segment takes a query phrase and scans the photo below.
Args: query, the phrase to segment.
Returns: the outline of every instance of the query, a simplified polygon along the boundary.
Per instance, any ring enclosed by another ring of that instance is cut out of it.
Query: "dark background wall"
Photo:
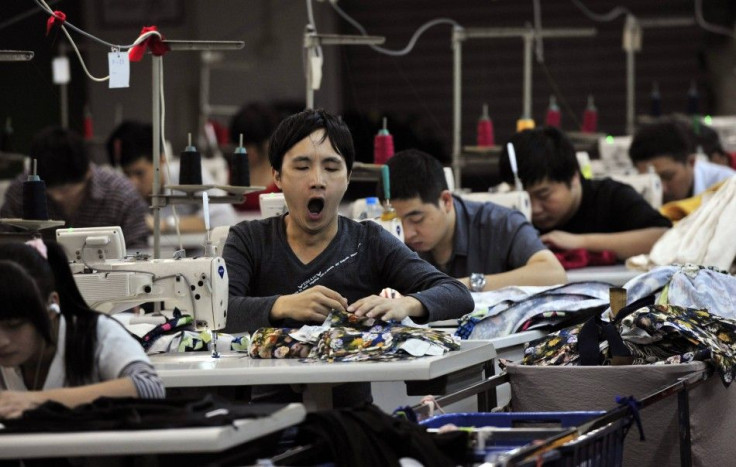
[[[168,39],[246,40],[244,50],[222,54],[225,60],[213,70],[210,103],[237,106],[252,100],[304,102],[304,76],[302,62],[302,37],[307,18],[305,1],[291,0],[131,0],[81,1],[61,0],[52,7],[65,11],[72,22],[112,42],[131,43],[143,25],[158,24]],[[387,116],[398,149],[419,145],[447,161],[451,143],[452,82],[451,27],[443,24],[428,31],[407,57],[395,58],[380,55],[364,47],[326,47],[323,87],[316,95],[316,105],[345,115],[355,131],[361,159],[370,158],[372,136],[378,130],[381,116]],[[545,72],[540,64],[534,63],[533,88],[533,117],[542,120],[554,82],[559,87],[564,129],[577,129],[589,93],[595,97],[601,131],[623,134],[625,123],[625,55],[621,48],[623,17],[608,23],[595,23],[582,14],[569,0],[542,1],[542,27],[596,27],[599,34],[589,39],[544,40]],[[702,113],[732,110],[720,96],[733,80],[733,41],[715,38],[695,26],[644,30],[642,51],[636,57],[637,113],[646,113],[652,82],[658,81],[665,112],[684,111],[689,84],[695,80],[701,93]],[[0,64],[0,117],[13,116],[18,150],[27,148],[30,136],[44,125],[59,122],[58,87],[50,83],[50,60],[66,40],[58,32],[45,38],[45,16],[38,11],[6,28],[3,23],[36,6],[30,1],[4,1],[0,26],[0,48],[34,50],[37,56],[31,63]],[[467,27],[521,27],[533,21],[532,1],[445,0],[340,0],[340,6],[364,25],[370,34],[386,35],[386,48],[403,48],[415,30],[430,18],[449,17]],[[522,39],[470,40],[464,45],[463,74],[463,144],[473,144],[475,124],[484,102],[488,102],[499,142],[509,137],[522,110]],[[103,141],[119,117],[151,120],[150,58],[131,66],[131,89],[113,90],[83,78],[76,59],[70,56],[72,67],[70,126],[81,130],[83,105],[88,105],[94,116],[97,144]],[[198,132],[201,55],[181,52],[164,57],[167,119],[166,132],[176,149],[184,143],[187,132]],[[600,14],[622,3],[642,18],[693,17],[693,2],[684,0],[594,1],[583,2]],[[326,2],[313,2],[319,32],[355,33],[353,28],[337,16]],[[106,75],[107,50],[75,34],[93,74]],[[732,25],[732,1],[706,2],[706,19]],[[723,57],[718,74],[708,71],[714,56]],[[226,123],[226,114],[212,117]]]

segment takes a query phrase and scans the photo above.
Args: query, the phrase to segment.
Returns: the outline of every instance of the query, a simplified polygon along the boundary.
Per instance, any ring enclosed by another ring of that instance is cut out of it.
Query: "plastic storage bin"
[[[554,440],[560,435],[605,413],[604,411],[578,411],[572,412],[461,413],[439,415],[420,422],[429,429],[437,429],[448,424],[473,431],[470,462],[491,462],[495,465],[505,465],[507,460],[515,455],[517,449],[532,445],[549,444],[550,449],[527,463],[516,461],[513,465],[524,465],[605,467],[622,465],[624,439],[631,422],[628,417],[614,422],[585,434],[567,443],[552,447]]]

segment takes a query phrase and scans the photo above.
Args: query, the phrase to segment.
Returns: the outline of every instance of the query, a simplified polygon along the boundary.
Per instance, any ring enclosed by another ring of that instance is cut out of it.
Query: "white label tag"
[[[129,87],[130,67],[129,59],[127,53],[121,52],[108,52],[109,72],[109,88],[125,88]]]
[[[69,61],[67,57],[55,57],[52,62],[52,66],[53,84],[65,84],[69,83],[70,79],[70,70]]]
[[[312,81],[311,86],[313,90],[319,90],[321,85],[322,75],[323,56],[310,56],[309,64],[312,77]]]

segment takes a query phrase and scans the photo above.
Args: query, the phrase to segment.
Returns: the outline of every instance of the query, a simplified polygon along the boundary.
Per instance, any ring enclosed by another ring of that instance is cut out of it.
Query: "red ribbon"
[[[147,49],[150,49],[153,55],[158,56],[162,56],[171,49],[163,42],[163,36],[159,37],[158,35],[151,35],[139,44],[132,47],[128,52],[130,62],[137,62],[142,59]],[[157,26],[149,26],[147,27],[143,27],[140,36],[151,31],[158,31]]]
[[[64,12],[57,10],[53,12],[53,16],[49,17],[47,21],[46,36],[48,36],[52,28],[56,25],[61,26],[66,21],[66,16]]]

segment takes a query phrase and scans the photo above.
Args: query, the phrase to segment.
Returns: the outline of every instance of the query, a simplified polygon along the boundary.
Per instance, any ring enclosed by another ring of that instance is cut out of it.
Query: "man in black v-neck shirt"
[[[619,259],[649,252],[652,246],[672,224],[650,206],[632,187],[607,178],[599,180],[588,180],[581,177],[574,148],[565,135],[556,128],[546,127],[518,132],[510,140],[515,150],[519,175],[532,201],[532,223],[540,231],[543,242],[551,247],[561,249],[584,249],[595,252],[607,250],[614,252]],[[506,147],[500,159],[501,176],[505,181],[514,183]]]
[[[284,195],[289,212],[279,217],[243,222],[231,228],[223,254],[229,274],[229,298],[227,332],[253,332],[261,327],[299,327],[304,324],[321,324],[333,308],[373,318],[400,320],[408,316],[421,322],[458,318],[474,309],[473,299],[464,285],[442,273],[420,258],[393,235],[374,222],[359,223],[337,215],[339,204],[347,188],[354,157],[353,141],[348,128],[342,120],[321,110],[306,110],[287,118],[276,129],[269,143],[269,157],[275,182]],[[353,405],[370,399],[370,384],[353,383],[337,387],[333,392],[334,405]],[[289,387],[256,387],[252,391],[254,400],[291,401],[300,399]],[[402,296],[393,300],[379,296],[380,291],[388,287],[397,290]]]

